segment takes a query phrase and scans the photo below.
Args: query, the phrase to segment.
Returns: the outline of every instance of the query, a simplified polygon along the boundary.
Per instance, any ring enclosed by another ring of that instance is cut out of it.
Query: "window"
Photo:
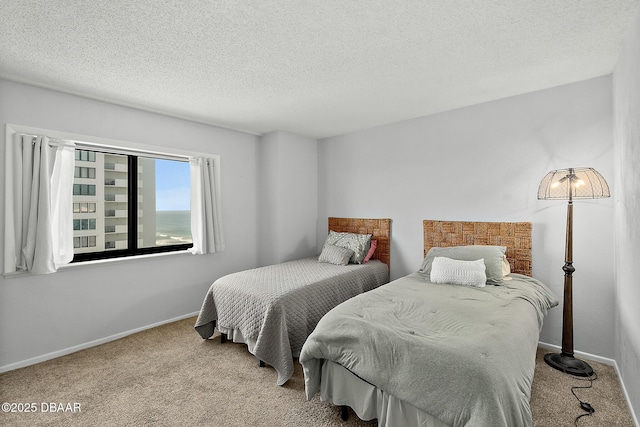
[[[220,201],[220,156],[193,152],[177,148],[161,148],[129,141],[122,141],[95,136],[88,136],[6,123],[5,166],[5,179],[8,184],[4,194],[5,210],[15,215],[5,215],[4,240],[4,274],[28,272],[34,274],[52,273],[69,262],[189,249],[195,254],[208,254],[225,250]],[[41,203],[49,198],[56,209],[51,210],[51,220],[33,214],[48,208]],[[68,235],[58,235],[58,239],[33,238],[35,229],[51,235],[70,228]],[[198,225],[196,235],[190,237],[191,217]],[[52,185],[34,185],[44,178],[49,178]],[[37,198],[25,198],[23,194],[38,194]],[[32,247],[41,257],[33,257]],[[105,178],[113,185],[105,186]],[[23,233],[25,224],[30,233]],[[192,191],[195,199],[189,201]]]
[[[82,178],[95,179],[96,175],[96,169],[91,167],[86,167],[76,166],[75,169],[74,178]]]
[[[94,196],[96,193],[96,186],[91,184],[74,184],[73,187],[73,194],[74,196],[79,195],[87,195]]]
[[[96,203],[73,203],[73,212],[76,213],[95,213],[96,211]]]
[[[75,173],[73,189],[74,235],[74,262],[188,249],[192,246],[190,218],[190,171],[188,161],[152,157],[148,155],[121,154],[87,149],[77,149],[75,156]],[[86,179],[96,179],[95,184],[88,184]],[[92,166],[84,166],[85,162],[93,162]],[[92,236],[85,235],[89,229]]]
[[[73,220],[73,224],[74,230],[95,230],[96,228],[96,220],[95,218],[91,218],[89,219],[75,219]]]
[[[84,161],[95,162],[95,152],[93,151],[84,150],[80,149],[76,149],[78,150],[75,150],[75,160],[78,161]]]
[[[74,237],[74,249],[81,248],[86,248],[95,247],[96,245],[96,236],[78,236]]]

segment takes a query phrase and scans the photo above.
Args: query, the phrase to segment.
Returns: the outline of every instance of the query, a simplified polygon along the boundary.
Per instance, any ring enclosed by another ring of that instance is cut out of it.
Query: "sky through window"
[[[184,161],[177,161],[160,159],[156,159],[156,211],[165,211],[190,210],[190,180],[189,163]]]

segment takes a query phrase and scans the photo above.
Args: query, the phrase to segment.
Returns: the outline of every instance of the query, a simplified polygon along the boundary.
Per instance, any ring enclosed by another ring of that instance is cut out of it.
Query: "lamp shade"
[[[537,198],[541,200],[564,200],[605,198],[610,196],[609,186],[603,176],[593,168],[569,168],[550,171],[543,179],[539,186]]]

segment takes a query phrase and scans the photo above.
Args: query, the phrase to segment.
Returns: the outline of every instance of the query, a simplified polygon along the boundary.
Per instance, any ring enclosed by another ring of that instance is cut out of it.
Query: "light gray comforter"
[[[215,281],[207,293],[195,325],[197,331],[205,340],[213,335],[215,326],[240,332],[251,353],[266,363],[274,367],[278,374],[277,385],[283,385],[293,374],[293,354],[298,354],[304,342],[322,316],[335,306],[352,297],[389,282],[389,274],[387,265],[377,260],[372,260],[363,265],[351,264],[344,266],[318,262],[317,256],[230,274]]]
[[[299,358],[304,370],[307,399],[312,398],[319,389],[323,359],[337,362],[364,380],[453,426],[488,426],[495,427],[532,426],[532,420],[529,402],[539,333],[546,311],[559,302],[544,284],[526,276],[513,274],[513,280],[505,281],[503,286],[488,286],[480,288],[446,284],[431,284],[423,274],[414,273],[339,305],[324,316],[304,345]]]

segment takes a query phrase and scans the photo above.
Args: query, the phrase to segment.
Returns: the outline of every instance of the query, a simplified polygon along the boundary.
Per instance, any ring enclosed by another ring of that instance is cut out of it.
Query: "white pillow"
[[[445,257],[435,257],[432,264],[430,276],[430,281],[434,283],[447,283],[479,287],[484,287],[486,283],[487,279],[485,271],[485,264],[483,259],[472,261],[457,260]]]

